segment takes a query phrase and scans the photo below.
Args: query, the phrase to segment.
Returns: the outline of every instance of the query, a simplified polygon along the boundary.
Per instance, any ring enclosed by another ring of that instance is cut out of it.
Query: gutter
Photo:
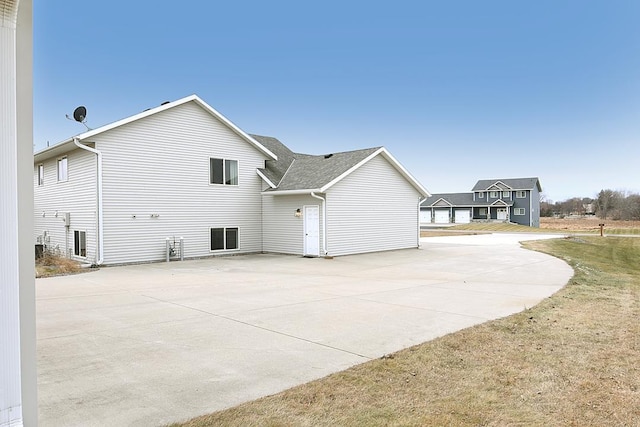
[[[76,136],[73,139],[74,144],[79,148],[90,152],[96,154],[97,160],[97,217],[98,233],[97,240],[98,240],[95,264],[100,266],[103,262],[103,234],[104,236],[103,227],[103,198],[102,167],[102,154],[100,151],[82,144]]]
[[[313,197],[322,201],[323,213],[323,219],[322,223],[323,233],[323,251],[325,256],[329,255],[328,254],[327,245],[327,229],[326,222],[327,224],[326,211],[326,199],[320,196],[316,195],[314,191],[310,192],[311,197]]]

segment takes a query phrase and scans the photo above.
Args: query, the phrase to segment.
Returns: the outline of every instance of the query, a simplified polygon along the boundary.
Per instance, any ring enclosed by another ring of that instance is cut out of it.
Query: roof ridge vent
[[[327,159],[331,158],[333,155],[333,153],[328,154],[324,155],[324,158]]]

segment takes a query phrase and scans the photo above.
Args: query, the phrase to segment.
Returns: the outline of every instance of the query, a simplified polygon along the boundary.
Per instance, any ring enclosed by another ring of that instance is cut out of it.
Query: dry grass
[[[36,260],[36,278],[73,274],[83,271],[80,265],[77,261],[64,257],[50,253],[45,253],[42,258]]]
[[[541,219],[540,228],[546,231],[551,230],[558,230],[579,233],[599,233],[600,228],[599,226],[600,222],[605,224],[604,230],[605,234],[640,234],[640,221],[603,220],[595,217],[569,218],[550,218],[546,217]]]
[[[628,221],[602,220],[598,218],[591,217],[575,218],[555,218],[543,217],[540,221],[540,227],[538,228],[508,223],[478,223],[460,224],[445,229],[431,230],[421,230],[421,237],[426,237],[440,235],[454,235],[454,233],[470,232],[496,232],[515,233],[519,232],[530,233],[551,233],[556,232],[560,233],[581,234],[585,233],[594,234],[599,234],[600,229],[599,224],[605,223],[604,232],[607,235],[640,235],[640,221]]]
[[[219,426],[544,426],[640,426],[640,247],[640,239],[586,237],[547,241],[529,242],[529,247],[565,258],[574,268],[576,273],[567,286],[537,306],[521,313],[473,327],[283,392],[187,422],[186,427]]]
[[[452,231],[470,231],[493,232],[516,233],[520,232],[525,233],[533,233],[540,232],[549,233],[551,230],[543,230],[539,228],[525,226],[523,225],[508,223],[497,222],[495,223],[476,223],[460,224],[449,228]]]

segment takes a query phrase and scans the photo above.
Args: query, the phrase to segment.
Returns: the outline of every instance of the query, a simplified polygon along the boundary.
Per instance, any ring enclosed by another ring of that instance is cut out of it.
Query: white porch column
[[[35,308],[33,224],[32,67],[32,0],[0,0],[0,124],[0,218],[0,333],[0,426],[37,426],[37,391],[35,339]]]

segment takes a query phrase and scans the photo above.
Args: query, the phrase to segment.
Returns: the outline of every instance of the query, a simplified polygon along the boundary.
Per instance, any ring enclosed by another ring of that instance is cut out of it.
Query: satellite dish
[[[86,116],[86,109],[84,106],[80,106],[75,109],[73,113],[73,117],[77,122],[84,123]]]

